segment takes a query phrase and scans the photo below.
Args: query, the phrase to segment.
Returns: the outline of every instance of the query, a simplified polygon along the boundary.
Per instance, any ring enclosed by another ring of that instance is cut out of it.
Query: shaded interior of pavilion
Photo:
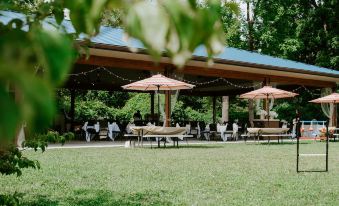
[[[171,78],[194,84],[194,88],[190,90],[183,90],[179,91],[178,95],[195,96],[203,96],[212,98],[212,119],[209,123],[228,122],[228,114],[223,115],[223,119],[218,119],[216,113],[216,98],[227,97],[222,99],[222,104],[226,104],[226,108],[223,107],[222,113],[228,112],[229,103],[229,99],[238,97],[238,95],[251,91],[255,88],[259,88],[265,85],[271,85],[278,88],[290,91],[300,92],[311,91],[318,91],[323,87],[311,86],[307,85],[283,82],[271,82],[270,78],[262,78],[262,81],[254,80],[236,78],[229,78],[214,76],[208,76],[189,74],[184,74],[182,69],[164,68],[163,72],[129,68],[130,69],[123,68],[104,66],[76,64],[69,75],[69,79],[64,87],[70,90],[71,108],[70,106],[68,126],[72,130],[77,126],[81,126],[84,122],[78,122],[74,120],[75,112],[76,90],[100,90],[111,91],[134,92],[141,92],[137,91],[123,90],[121,86],[125,85],[132,82],[147,78],[157,73],[161,73]],[[148,116],[142,118],[145,120],[143,124],[151,121],[157,125],[164,125],[162,120],[158,114],[156,92],[151,92],[147,91],[150,95],[151,103]],[[169,115],[165,118],[171,120],[170,112],[173,95],[168,95],[164,102],[164,109]],[[255,116],[256,122],[245,122],[242,124],[254,124],[255,127],[265,127],[265,120],[258,121],[259,117]],[[177,122],[172,120],[166,126],[175,126]],[[255,114],[253,106],[249,105],[248,110]],[[279,122],[273,126],[280,127]],[[186,123],[193,121],[187,118]],[[261,105],[265,107],[265,102]],[[119,121],[119,119],[114,119],[114,121]],[[174,94],[173,90],[170,94]],[[120,124],[128,124],[126,122]]]

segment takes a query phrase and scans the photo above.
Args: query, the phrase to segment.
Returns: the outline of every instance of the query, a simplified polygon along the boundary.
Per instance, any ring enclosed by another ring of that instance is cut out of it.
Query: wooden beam
[[[291,77],[285,77],[277,76],[266,74],[266,75],[250,73],[238,71],[226,70],[210,68],[206,68],[190,66],[187,66],[180,70],[181,73],[193,75],[204,76],[215,77],[219,77],[233,79],[237,79],[257,81],[265,81],[265,79],[270,79],[271,82],[276,82],[280,83],[293,84],[309,86],[316,87],[332,87],[336,85],[334,82],[319,81],[315,80],[295,78]]]
[[[153,62],[148,61],[136,60],[130,60],[117,58],[109,57],[94,56],[90,56],[87,60],[85,57],[82,57],[77,60],[77,64],[86,65],[90,65],[103,66],[117,68],[129,69],[138,70],[145,70],[163,72],[164,70],[163,68],[164,64],[157,64]]]
[[[237,79],[257,81],[263,81],[266,79],[270,79],[271,82],[302,85],[314,87],[335,87],[337,83],[332,82],[317,80],[296,78],[292,77],[278,76],[267,74],[258,74],[240,71],[236,66],[228,65],[229,70],[220,69],[203,67],[197,66],[186,66],[181,69],[176,69],[175,72],[192,75],[198,76],[219,77],[233,79]],[[165,68],[172,65],[165,63],[160,63],[156,64],[150,61],[136,60],[118,58],[110,57],[94,56],[90,56],[87,60],[84,56],[77,60],[77,64],[84,65],[92,65],[110,67],[114,68],[118,68],[138,70],[146,70],[151,71],[164,72]]]

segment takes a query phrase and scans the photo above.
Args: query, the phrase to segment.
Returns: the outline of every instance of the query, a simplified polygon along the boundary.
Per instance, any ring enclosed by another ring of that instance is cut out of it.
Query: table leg
[[[160,138],[157,139],[158,143],[158,148],[160,148]]]

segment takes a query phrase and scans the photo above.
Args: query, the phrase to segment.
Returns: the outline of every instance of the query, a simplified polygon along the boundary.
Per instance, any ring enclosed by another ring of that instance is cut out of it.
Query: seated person
[[[138,121],[142,120],[142,116],[141,115],[140,110],[136,110],[138,111],[133,115],[134,122],[137,121]]]

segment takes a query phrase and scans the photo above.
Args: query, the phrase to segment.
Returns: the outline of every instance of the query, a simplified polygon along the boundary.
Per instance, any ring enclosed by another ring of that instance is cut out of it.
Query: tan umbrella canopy
[[[339,93],[332,93],[332,94],[319,98],[309,101],[309,102],[316,103],[332,103],[334,104],[339,103]],[[334,120],[336,121],[335,115],[334,117],[332,113],[332,120]],[[332,124],[334,123],[332,122],[331,122]]]
[[[316,103],[339,103],[339,93],[332,93],[332,94],[319,98],[312,100],[309,102]]]
[[[122,88],[132,90],[150,91],[169,90],[177,90],[188,89],[192,89],[195,85],[190,84],[176,80],[166,77],[160,74],[156,74],[158,75],[153,75],[152,77],[135,82],[122,86]]]
[[[165,91],[173,90],[192,89],[195,85],[190,84],[180,81],[166,77],[160,74],[156,74],[158,75],[153,75],[152,77],[148,78],[135,82],[122,86],[123,89],[135,90],[144,91],[158,91],[158,94],[160,90],[167,90]],[[158,96],[158,114],[160,113],[159,98],[159,93]]]
[[[266,104],[268,119],[268,123],[270,118],[268,104],[268,99],[290,98],[299,94],[295,93],[279,89],[274,88],[270,86],[265,86],[261,88],[244,94],[240,95],[240,98],[253,99],[266,99]]]
[[[287,98],[293,97],[299,94],[295,93],[279,89],[274,88],[270,86],[265,86],[261,88],[241,95],[240,94],[240,98],[253,99],[270,99]]]

